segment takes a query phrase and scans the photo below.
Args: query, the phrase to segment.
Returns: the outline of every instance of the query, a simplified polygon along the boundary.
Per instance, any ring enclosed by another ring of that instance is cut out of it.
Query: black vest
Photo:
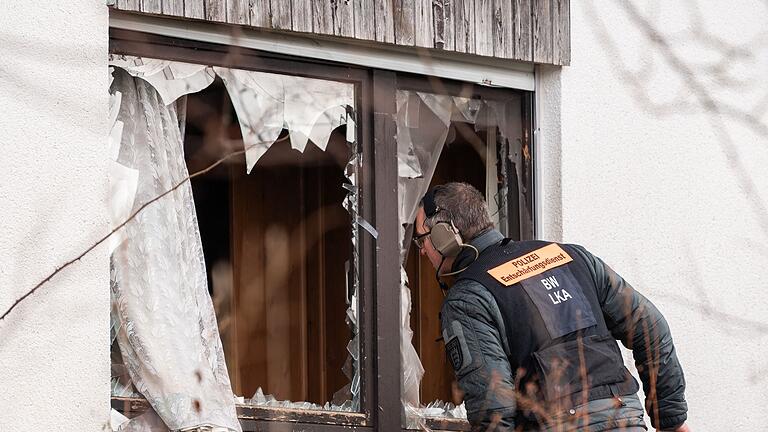
[[[516,242],[505,240],[488,248],[457,278],[475,280],[488,289],[496,300],[503,319],[510,351],[509,359],[518,395],[518,410],[532,411],[531,406],[570,408],[591,400],[637,393],[639,386],[625,367],[616,341],[607,329],[598,298],[596,286],[586,261],[572,246],[540,241],[524,241]]]

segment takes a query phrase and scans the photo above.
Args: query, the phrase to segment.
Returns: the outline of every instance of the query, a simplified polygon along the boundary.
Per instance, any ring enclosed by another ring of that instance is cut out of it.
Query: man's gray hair
[[[490,218],[487,204],[482,194],[470,184],[458,182],[452,182],[434,187],[433,192],[435,205],[439,209],[437,213],[425,220],[425,226],[430,229],[438,222],[452,222],[458,230],[463,240],[467,242],[488,229],[493,227],[493,223]],[[425,205],[422,200],[421,206]]]

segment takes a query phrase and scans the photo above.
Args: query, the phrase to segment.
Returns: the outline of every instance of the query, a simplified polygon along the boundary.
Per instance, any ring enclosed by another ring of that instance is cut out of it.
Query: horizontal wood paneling
[[[278,30],[311,33],[443,50],[543,64],[568,65],[570,61],[570,0],[116,0],[114,8],[127,11],[175,16]]]

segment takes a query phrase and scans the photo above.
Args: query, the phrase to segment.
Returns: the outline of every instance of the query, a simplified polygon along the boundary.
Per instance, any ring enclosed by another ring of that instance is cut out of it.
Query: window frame
[[[531,188],[526,194],[531,201],[531,230],[525,234],[521,240],[531,240],[536,238],[536,173],[535,154],[533,135],[533,92],[525,90],[484,86],[471,83],[429,76],[421,76],[403,72],[398,72],[395,77],[396,81],[393,91],[400,90],[423,92],[469,98],[480,97],[485,100],[504,101],[513,93],[521,99],[521,119],[523,143],[529,146],[533,160],[530,166],[531,172],[530,176]],[[471,427],[465,419],[459,419],[443,417],[426,417],[425,424],[434,431],[470,431]],[[402,432],[408,431],[413,429],[407,429],[403,421]],[[420,401],[424,404],[428,401]]]
[[[377,239],[359,226],[360,290],[359,300],[360,324],[361,411],[356,413],[320,411],[237,405],[238,417],[244,431],[266,431],[272,428],[297,431],[406,431],[404,410],[401,400],[401,380],[392,377],[402,377],[400,345],[400,246],[398,242],[398,178],[396,132],[394,117],[396,111],[395,94],[398,89],[435,92],[435,80],[440,83],[441,93],[457,96],[481,96],[488,99],[503,100],[510,90],[523,94],[523,137],[531,148],[531,155],[535,155],[532,130],[533,106],[533,91],[495,88],[445,79],[289,56],[251,49],[114,28],[109,29],[109,53],[141,56],[186,62],[354,83],[357,107],[358,148],[362,156],[362,167],[358,181],[360,215],[378,230]],[[128,415],[137,415],[150,407],[143,398],[112,397],[112,407]],[[427,418],[425,423],[434,430],[470,431],[469,424],[463,419]],[[532,217],[534,224],[537,219],[535,201],[536,164],[533,160],[530,194],[533,200]]]
[[[376,226],[373,201],[375,201],[373,151],[370,121],[365,120],[371,117],[370,102],[372,74],[369,70],[346,65],[342,66],[315,61],[306,61],[254,50],[110,28],[109,53],[140,56],[192,63],[234,68],[345,82],[354,84],[357,109],[358,139],[358,150],[362,155],[362,167],[358,181],[360,215]],[[377,346],[373,346],[375,313],[373,292],[377,278],[376,257],[376,246],[370,234],[358,226],[360,245],[358,249],[360,261],[360,293],[359,297],[360,327],[361,411],[356,413],[286,409],[245,405],[237,405],[238,417],[245,431],[260,431],[283,424],[292,425],[294,430],[305,430],[310,427],[314,430],[373,430],[371,425],[376,424],[376,412],[373,407],[381,405],[382,394],[392,389],[381,389],[380,394],[375,393],[378,387],[374,382]],[[112,397],[112,407],[124,413],[136,415],[146,410],[149,406],[145,399]]]

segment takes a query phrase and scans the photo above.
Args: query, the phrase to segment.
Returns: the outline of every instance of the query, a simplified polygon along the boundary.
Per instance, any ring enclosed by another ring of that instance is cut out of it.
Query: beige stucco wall
[[[104,0],[76,0],[67,2],[13,1],[0,3],[0,187],[0,315],[12,302],[67,260],[75,257],[105,232],[106,164],[107,71],[108,13]],[[101,247],[58,275],[0,322],[0,431],[100,431],[109,422],[109,265],[107,251]]]
[[[760,1],[740,1],[726,5],[718,2],[614,2],[572,1],[572,65],[561,70],[547,67],[538,71],[540,183],[541,236],[583,244],[600,256],[653,301],[667,316],[687,379],[690,424],[697,430],[764,430],[763,405],[768,399],[768,306],[764,295],[768,272],[768,82],[768,5]],[[668,48],[651,40],[643,21],[658,29]]]

